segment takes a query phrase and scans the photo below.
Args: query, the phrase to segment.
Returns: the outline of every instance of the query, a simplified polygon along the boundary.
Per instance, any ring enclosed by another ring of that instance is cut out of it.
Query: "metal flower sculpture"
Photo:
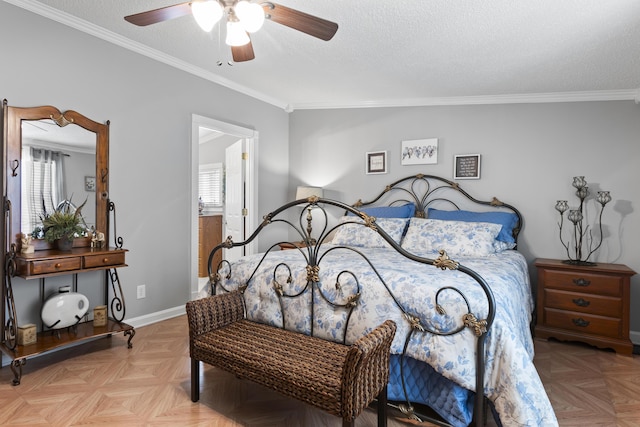
[[[584,217],[585,201],[589,195],[588,186],[584,176],[577,176],[573,178],[572,186],[576,188],[576,195],[580,201],[578,209],[570,209],[567,200],[558,200],[556,204],[555,209],[560,213],[559,231],[559,235],[561,242],[565,248],[569,259],[563,262],[574,265],[595,265],[595,263],[588,261],[591,256],[602,244],[603,238],[602,217],[605,205],[612,200],[609,191],[598,191],[595,200],[601,207],[598,220],[599,234],[600,235],[598,244],[594,247],[595,241],[589,228],[589,226],[584,224]],[[565,241],[563,237],[564,212],[568,211],[567,218],[573,225],[573,236]],[[573,241],[573,247],[569,246]]]

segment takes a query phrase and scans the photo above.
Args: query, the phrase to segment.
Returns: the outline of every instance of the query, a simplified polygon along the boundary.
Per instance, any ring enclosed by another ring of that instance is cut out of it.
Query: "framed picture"
[[[85,176],[85,191],[91,192],[95,192],[96,190],[96,182],[95,177],[91,176]]]
[[[481,158],[480,154],[468,154],[464,155],[454,155],[454,179],[479,179],[480,177]]]
[[[428,138],[430,139],[410,140],[402,141],[401,148],[401,165],[427,164],[437,164],[438,148],[438,138]]]
[[[366,152],[366,174],[383,174],[388,172],[387,163],[387,151],[379,151],[375,152]]]

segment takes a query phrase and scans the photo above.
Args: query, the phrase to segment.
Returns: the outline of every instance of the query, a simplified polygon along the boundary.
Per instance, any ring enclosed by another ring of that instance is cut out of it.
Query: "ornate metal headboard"
[[[396,181],[386,186],[382,192],[372,200],[364,202],[360,199],[352,205],[358,209],[370,206],[397,206],[412,202],[416,207],[415,216],[425,218],[429,207],[447,210],[494,211],[514,212],[518,218],[517,224],[513,229],[513,236],[516,241],[523,224],[523,219],[521,214],[514,206],[504,203],[495,197],[490,201],[477,200],[461,188],[458,183],[438,176],[421,174],[417,174]]]

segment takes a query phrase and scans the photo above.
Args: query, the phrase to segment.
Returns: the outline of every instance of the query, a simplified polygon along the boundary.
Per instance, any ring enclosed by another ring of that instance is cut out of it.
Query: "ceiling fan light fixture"
[[[242,25],[237,21],[228,20],[227,27],[226,44],[230,46],[243,46],[249,43],[250,39]]]
[[[222,7],[218,1],[214,0],[206,0],[204,1],[195,1],[191,3],[192,13],[199,26],[206,32],[210,32],[214,26],[221,18],[224,12]]]
[[[235,14],[245,31],[252,33],[258,31],[264,23],[265,15],[263,8],[259,4],[250,2],[245,0],[240,0],[234,7]]]
[[[234,63],[236,64],[256,59],[251,41],[250,34],[259,30],[263,24],[265,19],[322,40],[327,41],[331,40],[338,30],[338,24],[319,17],[266,0],[188,0],[181,3],[149,10],[124,17],[127,22],[142,27],[186,16],[192,14],[200,27],[205,31],[210,32],[219,21],[218,28],[219,35],[218,44],[222,43],[223,22],[227,24],[225,42],[230,45]]]

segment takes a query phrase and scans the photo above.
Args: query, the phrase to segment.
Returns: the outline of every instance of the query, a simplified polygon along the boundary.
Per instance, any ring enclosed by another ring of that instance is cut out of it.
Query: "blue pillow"
[[[500,241],[511,243],[515,243],[513,236],[513,230],[518,221],[518,217],[515,213],[503,212],[474,212],[462,210],[458,210],[448,211],[429,208],[427,214],[427,218],[431,219],[452,220],[470,222],[484,222],[500,224],[502,227],[496,239]]]
[[[401,206],[371,207],[359,209],[363,212],[370,216],[378,218],[410,218],[414,216],[415,212],[415,206],[412,202]],[[353,215],[350,211],[347,215]]]

